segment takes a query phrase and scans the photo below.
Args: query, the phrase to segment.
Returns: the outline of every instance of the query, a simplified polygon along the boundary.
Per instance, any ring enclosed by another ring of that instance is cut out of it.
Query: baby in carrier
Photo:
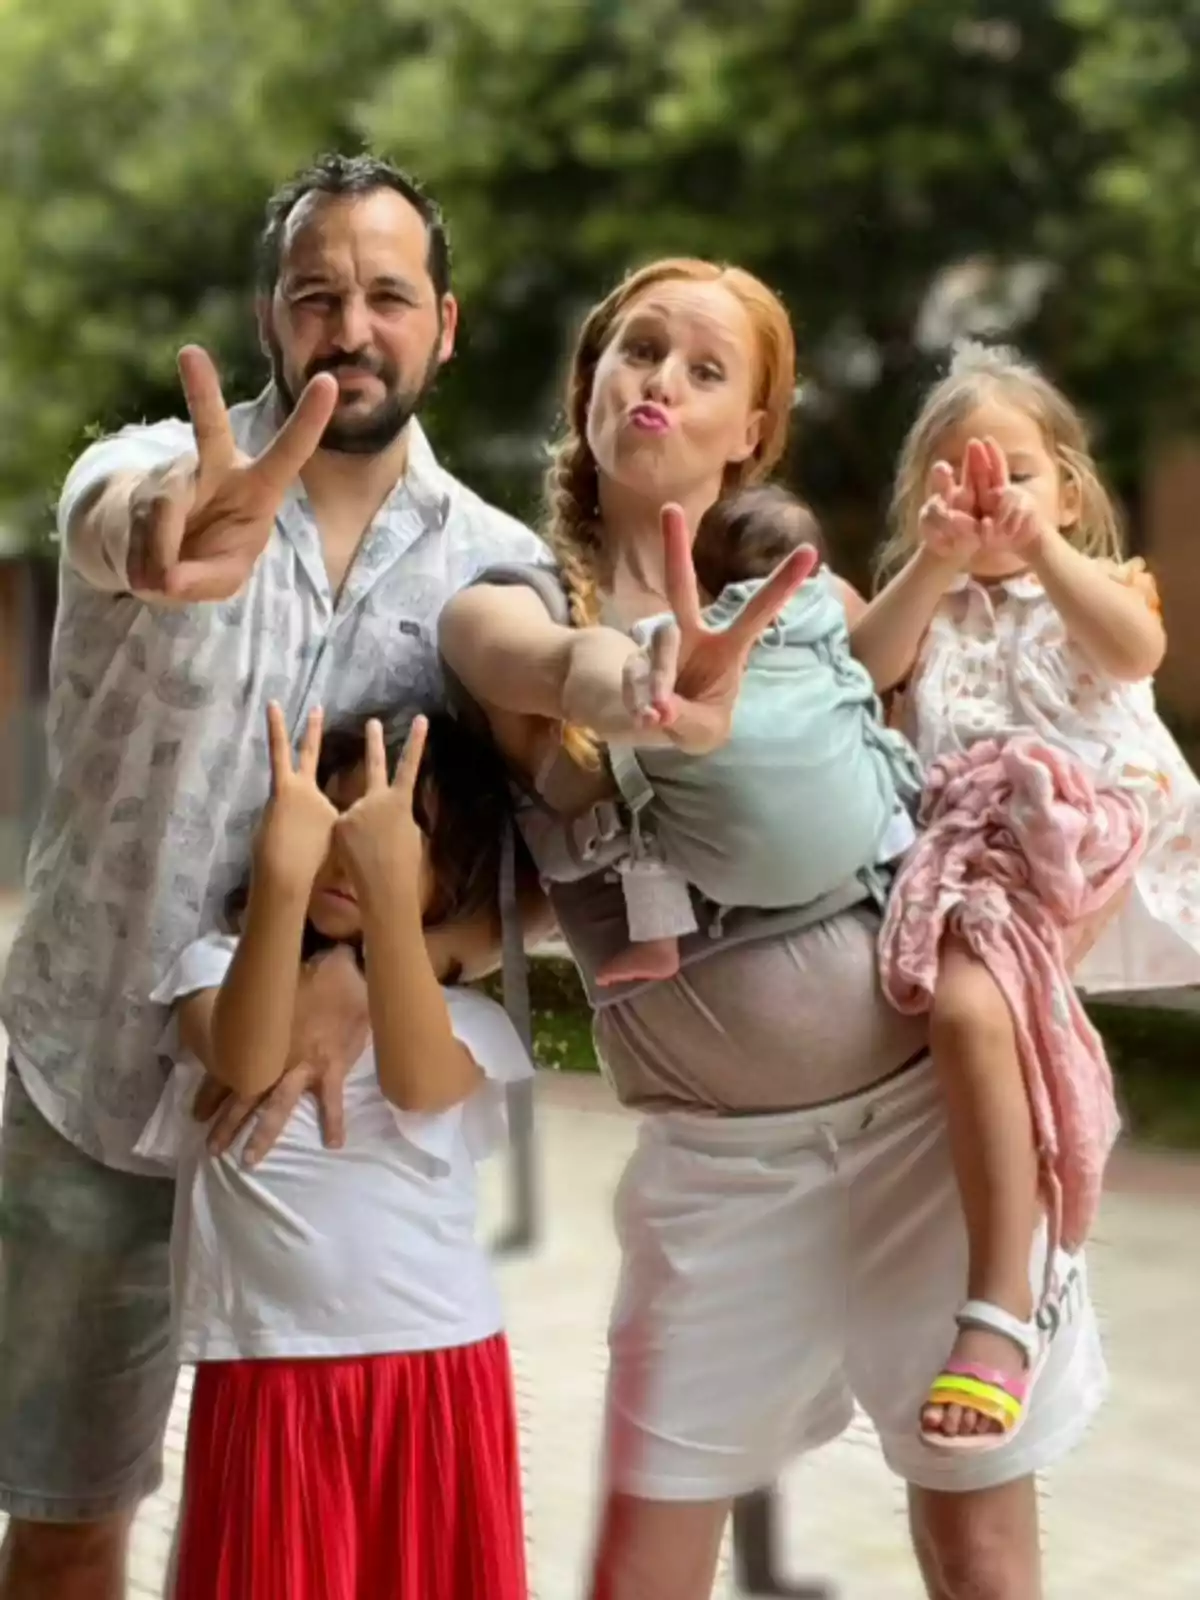
[[[693,892],[719,907],[782,909],[807,904],[902,855],[915,838],[911,817],[921,790],[921,772],[908,742],[886,726],[871,678],[851,655],[844,607],[831,572],[822,566],[799,590],[750,655],[727,744],[700,760],[668,748],[610,748],[612,772],[633,817],[630,854],[619,864],[631,942],[597,974],[600,984],[671,978],[679,969],[679,938],[698,929]],[[819,532],[807,508],[780,486],[759,486],[720,500],[703,516],[693,552],[701,588],[713,598],[704,615],[712,627],[726,626],[779,563],[801,543],[820,544]],[[635,635],[646,644],[663,618],[640,623]],[[837,842],[816,857],[805,841],[812,836]]]

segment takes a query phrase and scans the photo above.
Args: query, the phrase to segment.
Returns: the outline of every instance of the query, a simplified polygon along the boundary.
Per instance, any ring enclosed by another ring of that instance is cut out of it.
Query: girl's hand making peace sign
[[[337,847],[363,903],[372,890],[385,888],[388,895],[411,893],[419,899],[426,842],[414,814],[414,798],[428,727],[426,718],[419,716],[414,719],[392,782],[388,783],[385,746],[381,723],[373,718],[366,726],[366,787],[364,795],[338,819],[335,831]]]
[[[272,702],[268,709],[268,731],[273,792],[259,827],[255,848],[255,870],[281,888],[307,895],[328,853],[339,812],[317,785],[316,777],[321,745],[323,717],[319,708],[310,713],[295,766],[287,727],[279,704]]]

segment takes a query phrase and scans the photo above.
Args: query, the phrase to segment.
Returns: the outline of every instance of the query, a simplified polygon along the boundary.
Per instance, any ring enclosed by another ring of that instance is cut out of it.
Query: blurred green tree
[[[0,19],[0,146],[14,151],[12,178],[0,200],[0,493],[43,528],[46,504],[88,428],[179,409],[172,353],[185,336],[210,343],[235,394],[259,380],[248,289],[251,246],[266,192],[321,147],[372,144],[427,179],[450,213],[465,316],[461,349],[434,402],[437,444],[455,468],[519,511],[533,512],[541,442],[553,425],[569,334],[580,310],[630,264],[662,252],[698,252],[742,261],[781,290],[797,322],[804,380],[793,472],[831,524],[849,570],[861,579],[901,430],[954,333],[1009,330],[1047,358],[1096,414],[1128,485],[1152,400],[1176,416],[1198,389],[1200,351],[1176,327],[1193,300],[1197,156],[1194,63],[1172,63],[1171,41],[1186,39],[1195,0],[1145,0],[1135,25],[1112,0],[578,0],[446,0],[435,10],[410,0],[295,0],[162,0],[56,0],[10,0]],[[1134,83],[1120,72],[1121,38],[1138,46],[1145,69]],[[1147,239],[1163,248],[1147,269]]]
[[[362,0],[352,8],[321,0],[167,0],[148,6],[133,0],[13,0],[0,11],[0,146],[7,154],[0,213],[0,498],[40,530],[60,479],[89,431],[181,409],[173,356],[184,339],[203,341],[218,355],[232,394],[260,383],[251,301],[252,247],[267,192],[320,148],[361,144],[356,108],[386,61],[422,46],[424,25],[381,0]]]
[[[1047,219],[1046,243],[1062,270],[1063,292],[1056,297],[1052,338],[1064,366],[1084,390],[1101,397],[1110,435],[1128,456],[1150,432],[1200,424],[1200,5],[1194,0],[1063,0],[1062,13],[1081,39],[1077,61],[1063,83],[1064,96],[1104,151],[1088,178],[1079,215]]]

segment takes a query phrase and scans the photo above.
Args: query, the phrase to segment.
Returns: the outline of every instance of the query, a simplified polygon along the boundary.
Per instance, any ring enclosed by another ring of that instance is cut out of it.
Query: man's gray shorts
[[[173,1201],[172,1181],[131,1175],[104,1167],[80,1152],[53,1130],[33,1105],[11,1061],[7,1067],[0,1143],[0,1512],[28,1521],[84,1522],[131,1510],[161,1482],[163,1439],[178,1374],[171,1353],[169,1251]]]

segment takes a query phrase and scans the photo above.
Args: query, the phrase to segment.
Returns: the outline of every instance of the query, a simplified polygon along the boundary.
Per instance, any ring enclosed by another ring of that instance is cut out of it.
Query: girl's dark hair
[[[491,745],[472,735],[446,711],[417,709],[401,722],[375,712],[385,729],[388,772],[392,777],[414,716],[424,713],[429,727],[414,793],[414,816],[428,839],[435,890],[429,923],[446,923],[498,906],[501,856],[505,824],[511,814],[511,795],[504,763]],[[367,715],[351,724],[334,725],[324,733],[317,773],[318,786],[325,790],[337,777],[354,769],[364,758]],[[234,927],[248,903],[249,877],[228,897],[226,919]],[[304,960],[335,943],[308,924],[303,949]]]

